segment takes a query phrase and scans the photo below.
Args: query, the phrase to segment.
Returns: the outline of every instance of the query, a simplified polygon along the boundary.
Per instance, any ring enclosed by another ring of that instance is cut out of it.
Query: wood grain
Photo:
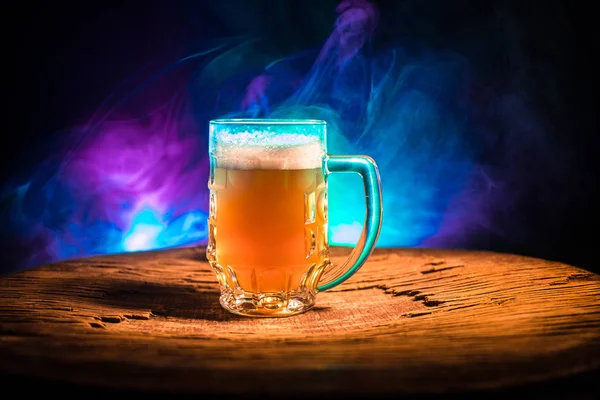
[[[0,372],[55,381],[121,389],[169,390],[174,393],[295,395],[332,394],[425,394],[504,387],[554,379],[597,368],[600,364],[600,276],[569,265],[514,255],[482,252],[416,249],[376,250],[365,266],[348,282],[318,296],[316,309],[302,315],[283,319],[250,319],[229,314],[219,306],[217,282],[204,257],[204,248],[189,248],[98,257],[63,262],[0,277]],[[334,249],[334,261],[342,260],[348,249]]]

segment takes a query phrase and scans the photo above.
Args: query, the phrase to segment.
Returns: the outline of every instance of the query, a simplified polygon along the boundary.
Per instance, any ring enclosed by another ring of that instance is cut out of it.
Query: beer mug
[[[209,150],[210,154],[209,205],[207,258],[216,275],[221,290],[220,303],[227,310],[238,315],[274,317],[287,316],[305,312],[314,306],[317,293],[334,287],[345,281],[363,265],[374,248],[381,228],[382,208],[380,177],[375,163],[370,157],[328,155],[326,141],[326,121],[316,120],[245,119],[223,119],[210,121]],[[333,265],[329,258],[328,225],[328,175],[337,172],[357,172],[363,179],[366,198],[366,218],[361,237],[348,259],[340,265]]]

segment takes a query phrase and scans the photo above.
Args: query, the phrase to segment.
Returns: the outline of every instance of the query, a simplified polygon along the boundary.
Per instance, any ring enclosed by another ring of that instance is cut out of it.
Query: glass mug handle
[[[316,290],[324,291],[332,288],[344,282],[362,267],[372,252],[378,239],[381,228],[383,211],[380,176],[377,166],[372,158],[365,156],[341,156],[327,155],[324,161],[324,171],[326,175],[333,173],[346,173],[350,172],[357,173],[362,177],[364,185],[366,201],[366,218],[360,239],[350,255],[343,263],[335,266],[324,273],[322,282]]]

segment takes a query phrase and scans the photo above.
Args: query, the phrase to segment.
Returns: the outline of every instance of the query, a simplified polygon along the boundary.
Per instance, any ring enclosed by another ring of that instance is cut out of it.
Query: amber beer
[[[381,181],[376,164],[370,157],[359,155],[332,155],[327,153],[327,122],[322,120],[302,119],[255,119],[234,118],[211,120],[209,125],[210,189],[209,235],[206,251],[207,258],[216,275],[221,292],[219,300],[223,308],[230,312],[246,316],[282,317],[298,314],[309,310],[314,306],[317,293],[328,290],[344,282],[361,268],[375,247],[381,228],[383,206],[381,192]],[[366,210],[365,222],[360,240],[345,261],[334,266],[329,262],[328,253],[327,176],[335,173],[356,173],[362,177],[365,192]]]
[[[328,264],[327,213],[327,184],[322,168],[322,153],[320,145],[316,143],[272,148],[267,151],[261,148],[227,148],[223,146],[213,160],[209,185],[211,192],[209,226],[209,247],[208,256],[222,286],[238,292],[244,299],[256,293],[257,301],[263,300],[263,306],[268,308],[270,301],[274,309],[285,305],[286,299],[293,298],[295,293],[302,298],[306,291],[314,291],[321,272]]]

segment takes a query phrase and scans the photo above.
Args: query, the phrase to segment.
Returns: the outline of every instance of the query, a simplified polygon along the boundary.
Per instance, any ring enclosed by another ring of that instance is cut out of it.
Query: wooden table
[[[366,264],[350,281],[318,296],[316,309],[302,315],[283,319],[251,319],[228,314],[218,303],[218,285],[200,247],[96,257],[58,263],[0,277],[0,371],[7,378],[4,383],[23,391],[40,382],[61,392],[73,389],[84,395],[102,389],[110,393],[121,390],[223,395],[254,394],[300,398],[315,395],[399,395],[495,392],[544,384],[595,371],[600,364],[600,276],[569,265],[519,256],[486,252],[415,249],[377,250]],[[333,260],[342,260],[348,249],[333,249]]]

